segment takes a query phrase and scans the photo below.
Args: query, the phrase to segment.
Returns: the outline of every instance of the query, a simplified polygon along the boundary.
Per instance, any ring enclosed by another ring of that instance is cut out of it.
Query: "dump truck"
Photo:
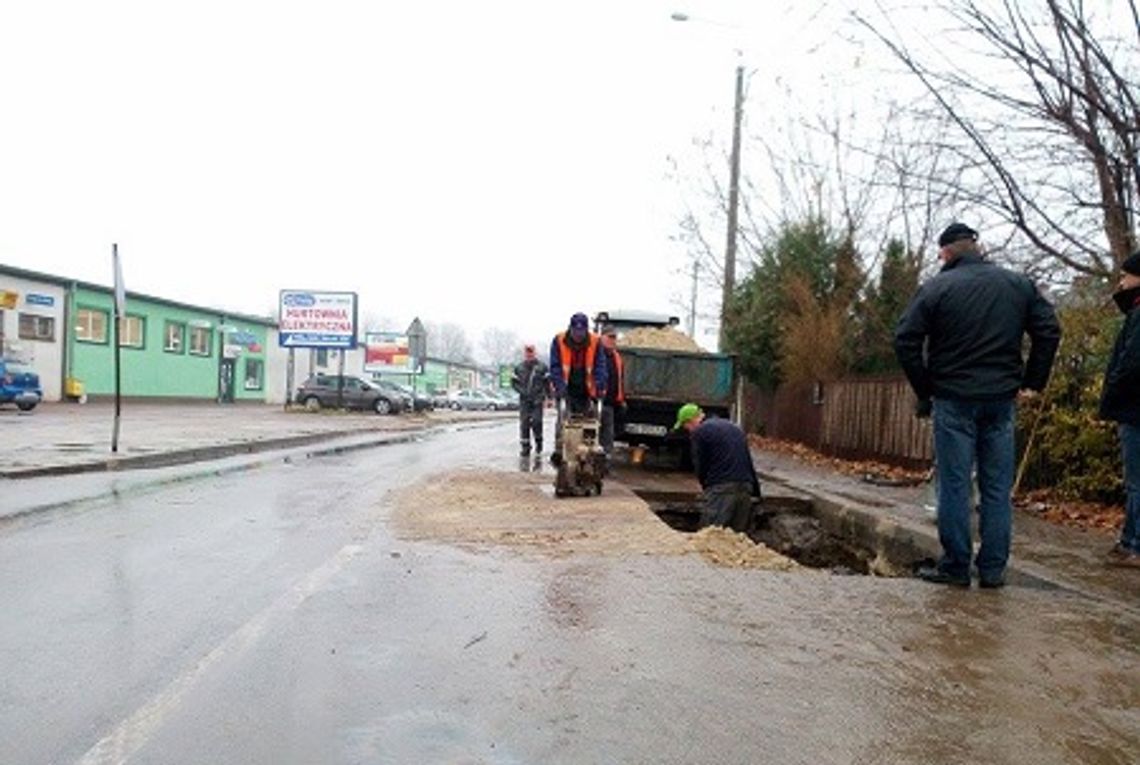
[[[598,312],[593,319],[597,331],[608,324],[617,330],[617,344],[624,363],[624,389],[626,405],[624,416],[619,415],[615,424],[615,439],[631,446],[665,447],[676,448],[686,460],[688,439],[685,434],[672,432],[678,408],[688,402],[697,403],[707,414],[736,420],[740,395],[740,385],[735,357],[730,354],[706,352],[680,331],[678,317],[644,311],[616,310]]]

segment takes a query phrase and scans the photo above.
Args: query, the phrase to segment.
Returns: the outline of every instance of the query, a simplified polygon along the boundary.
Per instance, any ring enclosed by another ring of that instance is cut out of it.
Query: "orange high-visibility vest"
[[[586,381],[588,395],[593,398],[597,397],[594,378],[594,370],[597,354],[600,344],[599,336],[589,331],[587,335],[587,343],[585,351]],[[559,353],[562,369],[563,382],[568,384],[569,380],[572,361],[572,351],[567,341],[568,332],[564,331],[558,335]]]
[[[614,373],[617,379],[608,381],[608,387],[616,390],[615,403],[620,404],[625,401],[624,391],[623,361],[621,355],[616,348],[613,349],[614,367]]]

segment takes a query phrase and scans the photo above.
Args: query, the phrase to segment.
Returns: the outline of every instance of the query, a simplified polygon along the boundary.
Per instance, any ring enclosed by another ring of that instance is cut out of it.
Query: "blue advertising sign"
[[[283,290],[280,294],[279,319],[279,346],[290,348],[302,348],[351,349],[356,348],[357,294],[349,292],[318,292],[306,290]]]

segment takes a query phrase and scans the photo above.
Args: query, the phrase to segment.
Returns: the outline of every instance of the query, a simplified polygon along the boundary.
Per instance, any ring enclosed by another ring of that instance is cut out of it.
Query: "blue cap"
[[[570,328],[588,328],[589,321],[585,314],[580,312],[573,315],[570,320]]]

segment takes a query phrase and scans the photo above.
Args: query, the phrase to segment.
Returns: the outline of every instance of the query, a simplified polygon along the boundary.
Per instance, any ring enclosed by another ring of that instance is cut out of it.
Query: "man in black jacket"
[[[1002,587],[1009,555],[1012,521],[1011,493],[1014,476],[1014,400],[1030,398],[1045,387],[1062,332],[1052,307],[1028,278],[985,261],[977,246],[977,232],[962,223],[952,223],[938,239],[943,266],[938,274],[921,286],[896,328],[895,351],[919,402],[918,416],[933,414],[935,459],[939,470],[938,524],[943,556],[936,566],[919,570],[919,576],[932,582],[969,587],[971,582],[970,482],[975,463],[980,500],[980,547],[974,561],[982,588]],[[1032,339],[1027,362],[1022,359],[1022,343],[1025,333]]]
[[[1115,343],[1106,371],[1099,416],[1118,423],[1124,469],[1126,496],[1125,517],[1119,540],[1110,553],[1110,563],[1140,570],[1140,250],[1122,262],[1120,282],[1113,298],[1126,317]]]
[[[548,396],[550,384],[548,366],[537,358],[534,344],[525,344],[523,361],[514,368],[511,382],[512,388],[519,394],[520,456],[527,456],[531,455],[531,435],[533,435],[537,455],[541,455],[543,448],[543,418],[545,401]]]

